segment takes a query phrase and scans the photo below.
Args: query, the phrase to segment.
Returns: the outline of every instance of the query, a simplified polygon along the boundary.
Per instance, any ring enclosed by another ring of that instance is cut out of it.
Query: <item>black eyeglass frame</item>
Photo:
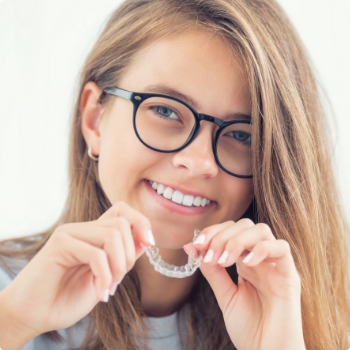
[[[180,151],[189,145],[194,139],[200,128],[200,123],[202,120],[214,123],[220,127],[215,134],[212,145],[213,153],[216,161],[220,168],[230,175],[240,178],[252,178],[254,175],[239,175],[229,171],[221,163],[217,154],[217,146],[218,140],[224,128],[230,125],[239,123],[250,124],[250,121],[244,120],[236,120],[227,122],[215,117],[197,112],[194,108],[185,102],[175,97],[156,93],[141,93],[128,91],[117,87],[106,87],[103,91],[99,99],[100,104],[105,94],[113,95],[119,97],[132,101],[134,107],[133,112],[133,127],[136,135],[140,142],[148,148],[155,151],[163,153],[172,153]],[[170,99],[179,102],[188,108],[192,113],[195,119],[195,125],[190,134],[186,142],[179,148],[172,150],[162,150],[152,147],[143,141],[137,130],[136,123],[136,117],[137,111],[142,102],[153,97],[160,97]]]

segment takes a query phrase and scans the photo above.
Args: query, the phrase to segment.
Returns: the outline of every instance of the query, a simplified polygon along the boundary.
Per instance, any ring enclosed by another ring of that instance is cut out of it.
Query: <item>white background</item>
[[[35,233],[50,226],[58,217],[63,207],[67,192],[68,180],[67,171],[69,123],[79,71],[83,61],[111,11],[119,4],[120,0],[0,0],[0,186],[0,239]],[[350,37],[350,2],[346,0],[280,0],[297,28],[313,60],[319,80],[329,96],[334,112],[333,126],[329,132],[333,134],[335,143],[334,154],[338,180],[348,218],[350,219]]]

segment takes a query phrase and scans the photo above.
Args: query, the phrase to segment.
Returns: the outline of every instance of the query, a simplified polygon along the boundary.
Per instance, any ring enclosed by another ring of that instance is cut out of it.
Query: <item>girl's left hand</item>
[[[195,243],[190,243],[183,247],[188,254],[192,249],[206,254],[200,266],[201,271],[213,289],[219,305],[222,311],[227,330],[235,347],[240,350],[305,350],[303,335],[301,309],[301,282],[292,257],[289,244],[284,240],[275,238],[267,224],[254,224],[250,219],[242,219],[237,222],[231,221],[211,226],[202,230]],[[237,271],[239,277],[237,286],[232,280],[225,268],[230,266],[236,263]]]

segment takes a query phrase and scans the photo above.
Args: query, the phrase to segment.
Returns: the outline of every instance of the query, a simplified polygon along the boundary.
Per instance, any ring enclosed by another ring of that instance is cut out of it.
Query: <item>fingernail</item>
[[[114,284],[113,282],[109,289],[109,295],[113,296],[115,294],[118,284],[118,282],[115,282]]]
[[[225,250],[221,256],[218,261],[219,264],[223,264],[226,263],[226,262],[228,259],[229,254],[228,251]]]
[[[214,256],[214,251],[211,249],[209,249],[204,258],[203,262],[206,263],[211,262],[213,260]]]
[[[106,289],[104,292],[103,296],[103,300],[101,301],[105,302],[108,302],[109,298],[109,289]]]
[[[190,253],[190,249],[189,251],[190,248],[189,247],[190,243],[183,246],[184,251],[188,254]]]
[[[205,241],[205,235],[199,235],[194,242],[194,244],[203,244]]]
[[[250,262],[252,259],[254,255],[254,254],[255,253],[251,252],[241,261],[246,264]]]
[[[151,230],[148,230],[147,233],[147,240],[150,244],[154,246],[155,244],[155,240],[153,234]]]

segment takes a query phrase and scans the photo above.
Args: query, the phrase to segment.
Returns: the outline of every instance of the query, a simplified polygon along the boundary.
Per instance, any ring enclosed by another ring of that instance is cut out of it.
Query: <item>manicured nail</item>
[[[226,263],[226,262],[228,259],[229,254],[228,251],[225,250],[221,256],[218,261],[219,264],[223,264]]]
[[[249,263],[251,261],[254,255],[254,254],[255,253],[251,252],[241,261],[244,261],[242,262],[246,264]]]
[[[108,302],[109,298],[109,289],[106,289],[104,292],[103,296],[103,300],[101,301],[105,302]]]
[[[209,249],[204,258],[203,262],[206,263],[213,261],[214,255],[214,251],[211,249]]]
[[[113,296],[115,294],[118,284],[116,281],[114,284],[113,282],[109,289],[109,295]]]
[[[205,241],[205,235],[199,235],[194,242],[194,244],[203,244]]]
[[[147,241],[153,246],[155,246],[155,240],[153,234],[151,230],[148,230],[147,233]]]
[[[185,244],[183,247],[183,248],[187,255],[188,254],[189,256],[191,249],[190,251],[190,247],[191,243],[187,243],[189,244]]]

